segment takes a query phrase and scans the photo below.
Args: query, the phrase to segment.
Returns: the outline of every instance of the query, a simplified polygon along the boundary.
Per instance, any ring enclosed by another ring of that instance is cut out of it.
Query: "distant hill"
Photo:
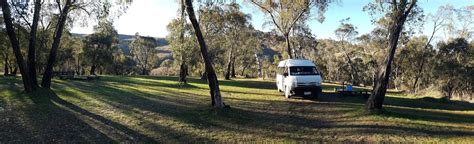
[[[124,52],[124,53],[128,54],[130,52],[130,48],[128,46],[132,40],[133,41],[135,39],[135,35],[118,34],[120,35],[118,37],[120,41],[119,46]],[[156,41],[157,45],[159,48],[160,53],[162,53],[171,54],[171,50],[169,48],[169,42],[164,38],[154,37]],[[72,36],[77,37],[83,38],[87,36],[87,34],[72,33]]]
[[[119,36],[118,36],[120,41],[131,41],[135,39],[135,35],[129,35],[123,34],[119,34]],[[167,40],[165,38],[153,37],[156,39],[158,46],[165,46],[169,44]],[[72,36],[79,37],[83,38],[84,37],[88,35],[86,34],[72,33]]]

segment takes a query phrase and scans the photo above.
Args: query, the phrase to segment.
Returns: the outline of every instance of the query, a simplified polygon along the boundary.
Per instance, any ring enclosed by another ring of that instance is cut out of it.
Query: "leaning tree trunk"
[[[36,71],[36,59],[35,61],[36,53],[36,41],[37,35],[36,37],[40,12],[41,8],[41,4],[42,4],[41,0],[36,0],[35,3],[33,20],[30,33],[29,41],[28,54],[27,58],[28,72],[34,90],[35,89],[39,86],[38,85]]]
[[[370,111],[373,110],[381,110],[383,106],[384,99],[386,92],[391,70],[391,66],[397,46],[399,37],[402,30],[407,17],[410,12],[415,5],[417,0],[411,0],[407,9],[406,6],[408,4],[406,0],[404,1],[400,1],[400,4],[392,3],[392,14],[393,22],[390,27],[389,40],[389,48],[388,54],[385,60],[383,65],[378,73],[376,83],[371,96],[369,98],[366,104],[366,109]]]
[[[390,46],[388,55],[385,60],[384,63],[378,73],[374,89],[373,90],[372,94],[369,98],[366,105],[368,110],[381,109],[382,109],[383,104],[386,91],[389,80],[391,69],[391,64],[393,60],[397,45],[399,36],[403,26],[403,24],[398,24],[395,29],[392,29],[389,38]]]
[[[55,34],[52,46],[47,63],[47,65],[43,76],[42,83],[43,84],[41,84],[43,88],[50,89],[52,76],[52,73],[55,61],[56,61],[57,51],[59,47],[62,35],[65,25],[71,4],[71,0],[67,0],[65,6],[62,10],[56,27]]]
[[[31,80],[28,74],[28,70],[27,66],[24,61],[23,56],[21,52],[19,40],[17,38],[14,27],[13,26],[13,21],[11,17],[11,13],[9,3],[5,0],[1,0],[0,3],[2,9],[4,21],[10,41],[18,65],[20,69],[20,72],[22,76],[22,80],[24,85],[24,91],[29,92],[33,91],[33,87],[31,81]]]
[[[395,24],[392,27],[389,38],[389,52],[385,60],[383,65],[381,66],[375,82],[375,85],[372,94],[369,98],[366,104],[367,109],[370,110],[382,109],[383,104],[389,80],[391,69],[391,64],[394,58],[394,54],[395,54],[398,42],[399,37],[402,30],[404,21],[402,21]]]
[[[222,99],[216,74],[214,70],[210,59],[208,55],[207,47],[203,36],[201,32],[199,24],[197,21],[192,4],[192,0],[185,0],[186,8],[188,15],[189,19],[191,22],[195,32],[197,39],[199,43],[201,52],[205,65],[209,87],[210,89],[211,98],[213,106],[217,108],[224,108],[225,106]]]
[[[423,52],[420,66],[418,67],[417,74],[415,74],[415,80],[412,87],[412,91],[415,93],[416,93],[417,87],[418,82],[420,78],[422,75],[423,70],[425,63],[426,52]],[[430,37],[426,43],[423,50],[429,49],[428,48],[428,47],[433,38],[435,33],[436,33],[436,25],[433,29],[433,31]]]
[[[249,65],[244,65],[241,72],[241,76],[247,77],[245,75],[245,71],[248,66]]]

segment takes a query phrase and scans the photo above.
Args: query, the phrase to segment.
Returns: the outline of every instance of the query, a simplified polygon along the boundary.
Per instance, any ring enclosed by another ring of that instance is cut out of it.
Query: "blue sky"
[[[142,35],[145,35],[157,37],[165,37],[168,33],[165,26],[174,18],[177,16],[178,5],[175,0],[134,0],[126,14],[115,20],[114,24],[119,33],[132,35],[138,32]],[[329,9],[325,14],[326,18],[324,22],[320,23],[314,20],[309,21],[309,25],[313,33],[319,38],[334,38],[334,31],[339,25],[340,20],[348,17],[352,18],[350,22],[356,26],[360,34],[369,33],[374,27],[371,23],[371,17],[361,9],[372,0],[342,0],[338,3],[330,5]],[[418,3],[422,7],[426,14],[436,12],[439,6],[450,4],[454,6],[454,8],[458,8],[470,5],[474,5],[474,0],[419,0]],[[252,24],[258,29],[265,31],[267,31],[273,27],[269,26],[262,27],[264,22],[269,19],[265,15],[254,6],[250,4],[241,4],[243,13],[251,14],[252,18]],[[92,33],[92,24],[87,27],[74,27],[71,32],[80,33]],[[427,34],[431,32],[429,29],[432,25],[432,23],[426,23],[424,33]],[[242,0],[236,0],[240,3],[242,3]]]

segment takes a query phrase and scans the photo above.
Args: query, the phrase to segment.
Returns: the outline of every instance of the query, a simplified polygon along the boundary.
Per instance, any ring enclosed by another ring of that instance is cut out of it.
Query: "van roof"
[[[293,66],[315,66],[315,65],[312,61],[308,60],[300,59],[288,59],[286,60],[280,61],[278,67]]]

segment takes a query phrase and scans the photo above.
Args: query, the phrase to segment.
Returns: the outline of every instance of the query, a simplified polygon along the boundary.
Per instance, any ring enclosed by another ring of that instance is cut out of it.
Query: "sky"
[[[140,35],[158,37],[165,37],[168,33],[166,27],[171,20],[177,17],[178,5],[175,0],[134,0],[132,4],[124,15],[123,15],[113,23],[119,34],[126,34],[133,35],[138,32]],[[350,22],[357,27],[357,31],[361,34],[369,33],[374,27],[371,22],[371,18],[367,12],[362,11],[363,7],[368,4],[372,0],[341,0],[338,2],[330,5],[325,14],[326,20],[322,23],[320,23],[315,20],[310,20],[308,24],[313,34],[315,34],[317,38],[335,38],[334,31],[340,24],[340,20],[350,17]],[[418,4],[424,10],[425,14],[436,12],[439,6],[450,4],[456,8],[472,5],[474,5],[474,0],[419,0]],[[236,0],[241,6],[243,12],[251,15],[253,27],[263,31],[268,31],[272,29],[270,25],[263,26],[264,22],[270,19],[254,6],[250,4],[242,4],[242,0]],[[85,27],[81,27],[76,24],[71,31],[74,33],[81,33],[88,34],[92,33],[92,25]],[[425,24],[423,33],[427,34],[431,33],[430,28],[434,24],[430,23]],[[438,37],[442,37],[439,33]]]

